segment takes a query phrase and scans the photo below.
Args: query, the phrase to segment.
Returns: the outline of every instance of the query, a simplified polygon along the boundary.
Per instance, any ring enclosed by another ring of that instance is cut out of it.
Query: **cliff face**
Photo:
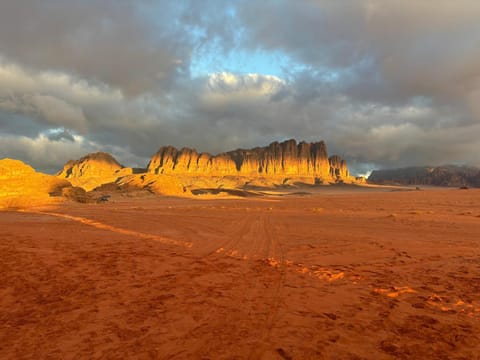
[[[207,153],[198,153],[194,150],[186,148],[179,150],[170,146],[163,147],[152,157],[148,166],[148,172],[155,174],[182,174],[221,176],[229,175],[255,177],[262,176],[293,176],[314,177],[338,180],[345,179],[349,176],[346,162],[338,156],[333,156],[329,159],[327,153],[325,142],[308,143],[304,142],[297,143],[294,139],[281,142],[274,142],[266,147],[259,147],[252,149],[239,149],[214,156]]]
[[[330,175],[331,177],[338,180],[347,179],[349,176],[349,172],[347,166],[346,161],[340,157],[336,155],[329,157]]]
[[[184,148],[178,151],[175,147],[169,146],[159,148],[161,149],[152,157],[148,165],[147,171],[150,173],[161,174],[179,174],[212,175],[219,176],[232,174],[237,171],[235,169],[235,164],[232,159],[225,154],[214,156],[207,153],[197,153],[195,149]]]
[[[367,181],[378,184],[422,185],[447,186],[456,187],[465,186],[476,187],[480,187],[480,169],[472,167],[449,165],[451,166],[425,167],[413,167],[396,169],[374,170]]]

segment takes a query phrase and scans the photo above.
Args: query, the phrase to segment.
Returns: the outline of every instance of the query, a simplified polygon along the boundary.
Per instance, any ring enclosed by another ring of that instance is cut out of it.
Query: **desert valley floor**
[[[356,190],[339,187],[303,194],[237,199],[187,199],[160,197],[114,198],[103,204],[62,203],[56,206],[0,212],[0,359],[9,359],[354,359],[480,359],[480,190],[449,190],[397,191],[373,189]]]

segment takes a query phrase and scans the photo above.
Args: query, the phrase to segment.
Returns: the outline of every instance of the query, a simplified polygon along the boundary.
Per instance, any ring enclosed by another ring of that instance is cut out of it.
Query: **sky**
[[[0,5],[0,156],[20,159],[45,172],[55,173],[68,161],[99,150],[111,153],[125,166],[145,167],[150,157],[163,145],[186,146],[213,153],[264,145],[291,138],[308,141],[325,140],[329,154],[338,154],[346,159],[353,174],[364,174],[374,169],[421,165],[464,164],[480,166],[480,2],[476,0],[344,0],[182,0],[41,0],[1,0]]]

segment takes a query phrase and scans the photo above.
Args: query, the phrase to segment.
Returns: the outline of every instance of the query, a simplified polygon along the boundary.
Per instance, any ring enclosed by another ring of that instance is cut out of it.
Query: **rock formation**
[[[235,169],[235,164],[232,159],[224,154],[216,156],[212,156],[206,153],[198,153],[193,149],[185,148],[178,150],[174,147],[170,146],[160,147],[158,152],[152,157],[147,168],[147,172],[155,174],[163,174],[167,175],[171,174],[182,175],[188,174],[199,175],[207,175],[220,176],[232,174],[237,171]]]
[[[235,189],[259,186],[264,187],[301,182],[312,183],[355,182],[354,178],[350,177],[346,162],[338,156],[328,157],[326,146],[323,141],[312,143],[301,142],[297,144],[296,140],[288,140],[283,142],[274,142],[267,146],[250,149],[240,149],[216,155],[205,153],[198,153],[195,149],[185,148],[179,150],[172,146],[163,146],[152,156],[147,169],[140,172],[130,168],[124,168],[111,155],[104,153],[90,154],[76,161],[69,161],[57,176],[70,181],[72,185],[80,187],[87,191],[95,189],[106,189],[105,184],[112,183],[124,192],[133,192],[138,189],[165,195],[188,196],[196,189]]]
[[[107,153],[101,152],[97,152],[85,156],[78,160],[72,160],[66,163],[62,171],[57,174],[58,177],[66,179],[73,185],[80,187],[88,191],[92,190],[100,185],[116,181],[120,177],[133,173],[131,168],[125,168],[117,162],[117,160]]]
[[[297,144],[294,139],[281,142],[274,142],[266,147],[259,147],[251,149],[239,149],[214,156],[207,153],[197,153],[194,149],[185,148],[178,150],[171,146],[161,147],[157,153],[151,158],[147,171],[153,174],[200,175],[219,176],[271,177],[310,177],[330,181],[347,180],[349,175],[345,160],[337,156],[328,157],[325,143],[323,141],[314,143],[301,142]]]
[[[417,185],[425,185],[442,186],[459,187],[463,186],[474,187],[480,187],[480,169],[474,167],[447,165],[449,166],[427,167],[412,167],[396,169],[374,170],[367,180],[372,183],[379,184]]]
[[[339,180],[348,179],[350,175],[347,166],[346,161],[340,157],[336,155],[329,157],[330,175],[331,177],[337,180]]]
[[[0,208],[26,208],[51,202],[54,196],[61,196],[62,189],[72,186],[67,181],[59,179],[54,176],[38,173],[30,166],[18,160],[6,159],[0,160]]]

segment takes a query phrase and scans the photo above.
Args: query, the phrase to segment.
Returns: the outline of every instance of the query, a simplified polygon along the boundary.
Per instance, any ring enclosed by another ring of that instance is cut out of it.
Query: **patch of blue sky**
[[[284,78],[288,69],[291,69],[292,61],[288,56],[279,51],[268,51],[259,49],[255,50],[243,49],[236,49],[226,52],[219,49],[215,49],[215,46],[209,46],[206,48],[202,48],[192,54],[190,69],[191,77],[199,77],[214,73],[227,72],[243,74],[252,73],[276,76],[280,78]]]

